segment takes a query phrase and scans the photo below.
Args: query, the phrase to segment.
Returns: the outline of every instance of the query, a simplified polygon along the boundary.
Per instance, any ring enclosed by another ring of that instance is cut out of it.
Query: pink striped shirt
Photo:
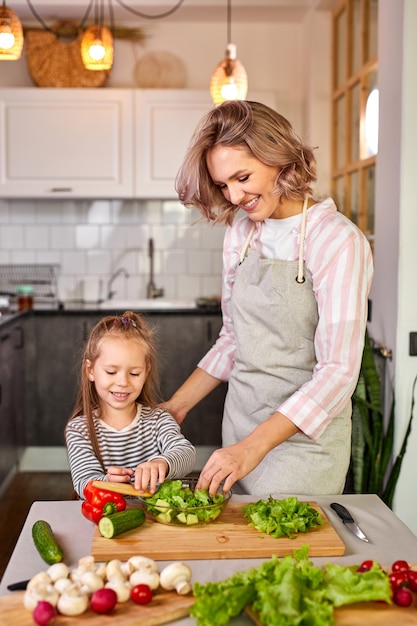
[[[312,276],[314,293],[318,306],[319,320],[314,339],[317,363],[310,379],[276,409],[286,416],[306,435],[317,441],[331,419],[340,413],[349,400],[355,388],[360,369],[367,318],[368,299],[373,273],[373,260],[370,246],[365,236],[354,224],[338,211],[332,199],[328,198],[310,207],[308,211],[305,244],[305,264]],[[235,350],[235,337],[230,313],[235,271],[243,247],[253,223],[245,216],[226,229],[223,251],[223,272],[222,301],[223,325],[216,343],[197,365],[214,377],[227,381],[233,367]],[[300,225],[292,230],[293,240],[293,259],[297,261],[301,221],[300,215]],[[263,226],[258,222],[249,247],[258,249]]]

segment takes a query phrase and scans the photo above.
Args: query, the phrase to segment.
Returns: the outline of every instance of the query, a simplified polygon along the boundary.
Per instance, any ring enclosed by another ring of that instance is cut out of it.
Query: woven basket
[[[25,36],[26,59],[30,75],[36,85],[42,87],[56,87],[60,88],[71,87],[100,87],[105,84],[110,74],[109,70],[94,71],[85,69],[81,56],[80,45],[83,34],[76,23],[69,20],[62,20],[52,25],[53,32],[46,31],[28,30]],[[69,29],[73,34],[68,38]],[[64,39],[62,32],[66,34]]]

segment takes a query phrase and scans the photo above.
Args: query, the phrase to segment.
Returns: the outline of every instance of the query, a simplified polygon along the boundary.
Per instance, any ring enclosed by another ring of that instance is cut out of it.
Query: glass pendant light
[[[16,13],[5,5],[5,0],[3,0],[3,4],[0,8],[0,60],[18,60],[21,56],[24,42],[22,25]]]
[[[230,42],[231,38],[231,0],[227,0],[227,21],[228,45],[227,44],[225,59],[217,65],[212,75],[210,83],[210,91],[213,101],[216,106],[227,100],[243,100],[246,98],[248,86],[246,69],[236,57],[236,46]]]
[[[103,0],[96,0],[96,23],[89,27],[85,32],[81,41],[81,53],[83,64],[86,69],[99,71],[102,70],[110,70],[113,64],[114,49],[112,32],[103,25]]]

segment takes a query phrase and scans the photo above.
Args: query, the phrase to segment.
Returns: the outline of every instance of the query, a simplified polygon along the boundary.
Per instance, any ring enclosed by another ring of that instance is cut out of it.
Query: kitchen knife
[[[344,525],[358,538],[363,541],[370,542],[366,536],[360,528],[355,522],[353,518],[347,509],[343,505],[334,502],[330,504],[331,507],[337,514],[342,520]]]
[[[22,581],[21,581],[14,583],[8,585],[7,588],[10,591],[22,590],[26,590],[28,584],[30,580],[30,579]]]

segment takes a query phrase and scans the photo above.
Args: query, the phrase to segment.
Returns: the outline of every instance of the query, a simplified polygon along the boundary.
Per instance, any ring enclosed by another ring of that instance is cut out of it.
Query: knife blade
[[[357,524],[349,512],[344,506],[339,503],[334,502],[330,504],[331,508],[335,511],[346,527],[351,532],[358,538],[363,541],[369,542],[369,540]]]

